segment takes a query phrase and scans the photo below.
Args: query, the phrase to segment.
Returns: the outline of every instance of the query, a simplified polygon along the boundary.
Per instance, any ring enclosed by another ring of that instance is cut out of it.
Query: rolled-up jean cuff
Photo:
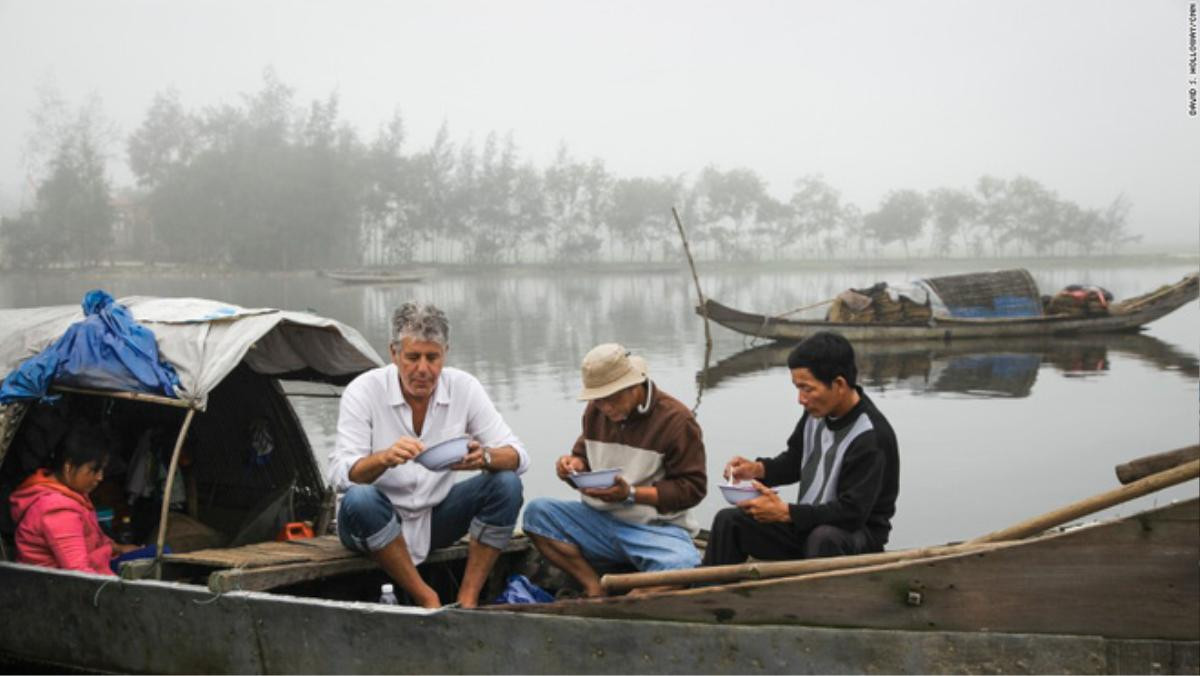
[[[498,549],[503,550],[510,542],[515,525],[499,526],[485,524],[477,518],[473,518],[469,528],[470,536],[482,544]]]
[[[367,547],[372,553],[381,550],[397,538],[403,535],[402,526],[394,515],[383,528],[367,537],[365,543]]]

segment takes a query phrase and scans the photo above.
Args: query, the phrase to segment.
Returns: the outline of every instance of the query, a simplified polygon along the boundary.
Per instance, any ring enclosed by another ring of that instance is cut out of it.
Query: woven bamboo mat
[[[225,568],[255,568],[289,563],[318,562],[357,557],[357,553],[345,548],[334,535],[281,542],[269,542],[257,543],[235,548],[219,548],[199,550],[191,552],[165,555],[164,559],[169,562]]]

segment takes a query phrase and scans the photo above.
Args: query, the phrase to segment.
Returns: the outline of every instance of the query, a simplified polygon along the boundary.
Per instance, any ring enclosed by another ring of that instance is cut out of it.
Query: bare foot
[[[427,593],[423,593],[419,598],[414,598],[415,603],[423,608],[432,609],[439,609],[442,605],[436,593],[430,588]]]

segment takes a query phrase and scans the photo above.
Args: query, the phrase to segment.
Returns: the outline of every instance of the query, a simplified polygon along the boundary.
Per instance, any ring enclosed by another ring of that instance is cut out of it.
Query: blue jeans
[[[470,479],[455,484],[445,499],[431,510],[431,550],[450,545],[467,533],[480,543],[499,549],[507,547],[523,501],[521,481],[513,471],[501,471],[493,473],[484,472]],[[380,550],[402,535],[399,516],[385,494],[374,485],[353,485],[344,495],[338,514],[338,533],[343,546],[364,553]]]
[[[700,555],[687,531],[679,526],[664,524],[653,525],[626,522],[578,501],[537,498],[526,507],[522,526],[525,532],[578,546],[586,559],[592,562],[615,564],[631,564],[640,571],[666,570],[697,567],[700,562]]]

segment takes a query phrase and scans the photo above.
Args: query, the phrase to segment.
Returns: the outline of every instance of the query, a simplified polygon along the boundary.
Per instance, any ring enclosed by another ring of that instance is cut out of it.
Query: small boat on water
[[[0,406],[0,488],[11,489],[35,459],[40,443],[79,416],[108,423],[130,447],[144,438],[167,472],[158,494],[130,505],[142,539],[171,545],[173,553],[125,564],[118,578],[13,563],[10,524],[0,523],[0,614],[0,663],[5,659],[95,671],[182,673],[562,673],[1113,672],[1195,673],[1200,662],[1200,594],[1196,572],[1200,549],[1200,516],[1194,499],[1116,520],[1058,532],[1045,529],[1088,513],[1080,508],[966,543],[845,559],[760,563],[675,573],[708,576],[701,588],[470,611],[375,604],[384,575],[371,560],[344,549],[328,531],[333,499],[285,391],[289,382],[341,383],[383,362],[353,328],[313,315],[188,299],[121,299],[135,319],[155,332],[161,355],[180,374],[181,394],[175,398],[75,384],[55,384],[58,403],[28,402]],[[53,341],[81,316],[77,307],[0,310],[0,367],[6,372]],[[433,552],[421,571],[446,601],[453,598],[464,566],[464,544]],[[500,558],[486,591],[494,596],[511,572],[534,573],[540,562],[526,539],[518,536]],[[1148,491],[1195,470],[1196,460],[1138,479],[1116,491]],[[610,590],[634,588],[662,580],[646,573],[605,577]],[[297,521],[312,522],[317,537],[284,538]],[[126,495],[101,493],[92,493],[97,505],[119,506]]]
[[[409,270],[405,271],[389,269],[377,269],[365,268],[363,269],[341,270],[325,270],[319,271],[319,275],[347,284],[374,284],[378,285],[412,283],[418,282],[428,276],[428,272],[423,270]]]
[[[795,341],[822,330],[835,331],[852,341],[939,340],[1025,336],[1049,336],[1133,331],[1176,310],[1200,296],[1200,274],[1192,273],[1177,282],[1138,296],[1106,304],[1102,311],[1093,313],[1045,313],[1042,299],[1030,274],[1022,269],[989,273],[975,273],[920,280],[920,303],[903,300],[895,304],[924,309],[917,319],[905,319],[901,311],[884,320],[791,319],[785,316],[758,314],[735,309],[708,298],[696,312],[733,331],[761,339]],[[876,297],[887,303],[885,294]]]

